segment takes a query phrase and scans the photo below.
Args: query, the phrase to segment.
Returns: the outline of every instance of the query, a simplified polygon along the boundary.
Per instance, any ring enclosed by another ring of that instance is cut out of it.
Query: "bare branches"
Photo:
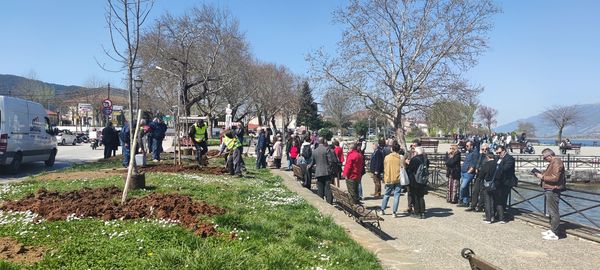
[[[548,122],[554,125],[558,130],[558,140],[561,141],[564,128],[568,126],[575,125],[582,120],[583,116],[576,105],[572,105],[570,106],[559,106],[552,108],[548,109],[542,113],[543,118]]]
[[[484,126],[487,128],[489,133],[491,133],[491,127],[495,125],[497,122],[496,117],[498,113],[496,109],[489,107],[481,105],[478,109],[477,111],[477,115],[479,119],[483,122]]]
[[[475,65],[478,57],[487,47],[487,33],[492,26],[489,18],[499,11],[490,0],[476,1],[451,1],[433,0],[413,1],[391,0],[352,0],[348,6],[335,12],[334,17],[337,22],[347,26],[339,43],[339,51],[335,57],[327,57],[322,51],[317,51],[308,56],[313,68],[315,78],[326,84],[345,89],[364,99],[369,107],[388,117],[389,121],[398,124],[396,127],[399,138],[404,139],[404,134],[401,118],[406,113],[428,107],[437,101],[459,96],[475,96],[481,89],[469,85],[461,76],[461,72]]]

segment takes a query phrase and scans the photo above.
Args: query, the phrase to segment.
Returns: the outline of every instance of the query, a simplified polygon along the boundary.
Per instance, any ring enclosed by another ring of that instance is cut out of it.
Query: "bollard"
[[[472,270],[501,270],[501,268],[497,267],[477,256],[475,254],[472,250],[468,248],[464,248],[461,252],[461,256],[466,259],[468,259]]]

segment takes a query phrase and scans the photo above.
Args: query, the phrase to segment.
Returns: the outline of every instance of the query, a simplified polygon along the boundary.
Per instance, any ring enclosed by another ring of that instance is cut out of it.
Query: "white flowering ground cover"
[[[262,269],[382,269],[374,255],[369,253],[349,238],[347,234],[329,218],[324,217],[301,197],[285,188],[279,177],[275,177],[266,169],[257,171],[249,168],[250,178],[193,174],[181,174],[159,173],[146,174],[147,189],[133,191],[130,196],[141,196],[156,192],[177,192],[226,209],[226,213],[209,218],[199,217],[215,225],[222,236],[202,238],[180,226],[177,220],[155,220],[151,219],[106,221],[73,215],[62,221],[47,221],[31,212],[18,212],[0,211],[0,237],[10,237],[28,246],[43,246],[48,250],[42,260],[33,265],[19,264],[0,260],[0,269]],[[0,186],[0,201],[19,199],[42,188],[52,191],[69,191],[85,187],[122,186],[122,177],[114,176],[98,179],[79,179],[55,181],[39,181],[34,178],[21,183]],[[93,170],[110,167],[105,163],[96,166],[88,164],[69,170]],[[253,160],[247,160],[246,164],[253,164]],[[115,168],[120,165],[114,161]]]

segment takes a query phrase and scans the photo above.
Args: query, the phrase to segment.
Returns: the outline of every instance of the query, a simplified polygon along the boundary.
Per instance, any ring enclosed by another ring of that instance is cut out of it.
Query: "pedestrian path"
[[[504,225],[499,223],[489,224],[483,223],[482,213],[465,212],[464,209],[446,203],[445,199],[433,194],[425,196],[427,211],[427,219],[417,219],[403,214],[396,218],[391,216],[392,197],[381,223],[381,230],[392,238],[388,240],[373,239],[373,232],[367,237],[364,231],[368,231],[362,227],[352,227],[354,231],[363,230],[362,234],[350,232],[350,235],[365,247],[376,254],[386,269],[469,269],[468,261],[460,256],[460,251],[467,247],[471,249],[480,257],[503,269],[599,269],[600,261],[600,244],[571,236],[557,241],[542,240],[541,232],[547,229],[533,226],[517,219]],[[284,177],[286,185],[306,198],[311,204],[316,205],[325,215],[330,214],[336,222],[349,230],[347,226],[349,222],[355,222],[299,185],[295,180],[291,172],[278,171],[275,173]],[[368,173],[362,180],[364,195],[373,193],[374,185]],[[367,207],[379,206],[382,200],[366,198],[364,202]],[[407,208],[407,200],[404,193],[400,198],[400,214]],[[341,188],[345,190],[345,182],[341,181]],[[379,248],[385,248],[387,252],[379,252]],[[390,247],[396,250],[393,252],[388,251]]]

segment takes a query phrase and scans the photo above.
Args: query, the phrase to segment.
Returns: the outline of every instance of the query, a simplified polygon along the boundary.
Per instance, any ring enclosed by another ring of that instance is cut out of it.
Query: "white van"
[[[5,96],[0,96],[0,165],[8,166],[8,171],[12,173],[16,173],[22,163],[41,161],[45,162],[46,166],[53,166],[57,152],[57,144],[54,136],[55,132],[51,127],[49,119],[44,108],[41,104],[13,97]]]

